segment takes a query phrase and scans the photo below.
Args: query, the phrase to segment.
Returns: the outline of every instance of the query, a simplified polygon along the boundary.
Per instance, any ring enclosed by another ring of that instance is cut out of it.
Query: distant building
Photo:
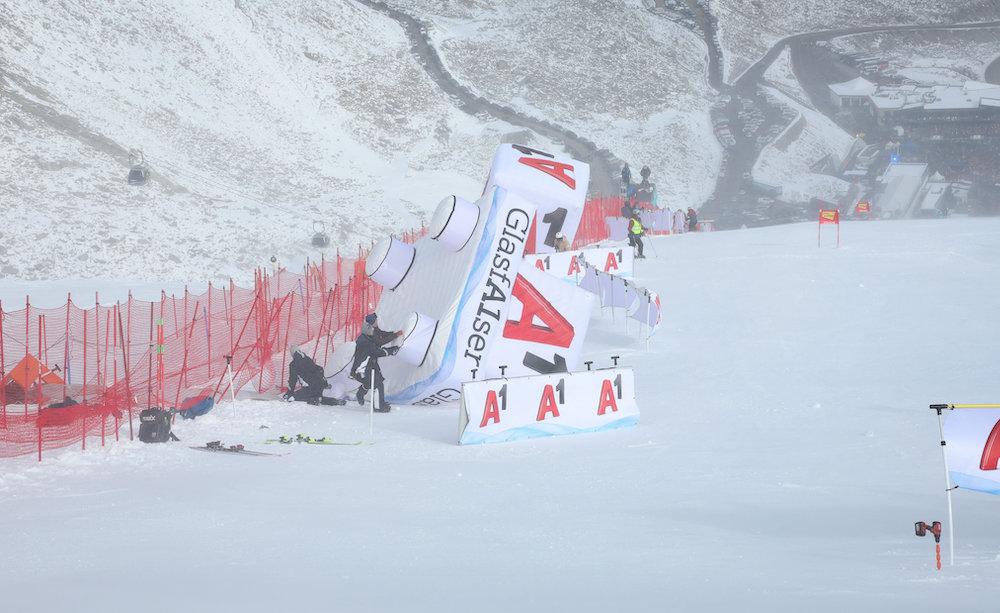
[[[877,89],[877,85],[861,77],[842,83],[832,84],[828,86],[831,92],[831,98],[835,106],[844,107],[856,107],[867,106],[869,102],[869,97],[875,93]]]
[[[878,181],[882,190],[873,201],[879,215],[883,217],[906,217],[924,189],[929,177],[928,164],[918,163],[900,163],[889,165]]]
[[[889,165],[878,181],[879,189],[874,198],[875,211],[878,216],[889,218],[918,217],[933,217],[946,215],[948,210],[953,206],[952,184],[948,182],[938,173],[930,174],[926,163],[898,163]]]
[[[1000,137],[1000,85],[970,81],[961,86],[953,85],[919,85],[877,86],[860,77],[854,80],[829,86],[833,101],[840,107],[867,107],[879,125],[886,127],[900,127],[906,136],[920,140],[941,141],[973,141]]]

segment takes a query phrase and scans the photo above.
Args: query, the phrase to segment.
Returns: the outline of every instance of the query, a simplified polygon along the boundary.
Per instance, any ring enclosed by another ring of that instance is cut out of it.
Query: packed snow
[[[374,446],[264,445],[265,439],[302,433],[350,442],[367,439],[369,414],[356,405],[329,408],[242,399],[176,428],[182,443],[151,445],[123,441],[99,448],[53,452],[41,464],[29,457],[6,460],[0,478],[0,513],[6,526],[0,587],[6,611],[39,611],[146,611],[285,610],[718,610],[736,605],[743,610],[984,610],[998,593],[1000,537],[995,530],[996,498],[956,492],[957,566],[934,571],[933,542],[913,535],[913,521],[946,520],[943,474],[932,402],[997,402],[1000,389],[993,367],[1000,338],[997,235],[1000,219],[954,219],[844,223],[841,248],[817,247],[815,223],[650,239],[650,259],[637,262],[636,280],[661,294],[665,321],[646,349],[633,323],[627,336],[622,318],[595,312],[585,357],[603,367],[614,353],[636,370],[641,418],[638,427],[606,433],[467,447],[457,446],[458,409],[404,407],[376,417]],[[187,449],[217,438],[282,457],[238,457]]]

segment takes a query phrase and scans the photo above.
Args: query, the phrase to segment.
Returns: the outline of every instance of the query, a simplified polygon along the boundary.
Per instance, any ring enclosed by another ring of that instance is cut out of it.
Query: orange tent
[[[49,384],[60,384],[64,382],[55,372],[42,364],[31,354],[27,354],[23,359],[6,374],[0,382],[0,387],[5,387],[12,382],[16,383],[22,389],[27,389],[31,386],[37,383],[40,377],[42,383]]]

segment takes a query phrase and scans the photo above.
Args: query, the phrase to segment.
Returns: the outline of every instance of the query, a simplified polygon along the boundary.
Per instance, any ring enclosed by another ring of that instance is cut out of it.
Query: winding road
[[[623,162],[607,150],[567,129],[546,120],[535,118],[503,105],[492,102],[476,94],[452,76],[444,66],[439,54],[430,41],[426,25],[411,15],[375,0],[355,0],[360,4],[387,16],[401,25],[410,42],[411,51],[420,63],[431,80],[445,93],[453,98],[460,109],[472,115],[485,113],[495,118],[532,131],[561,144],[572,157],[590,164],[590,192],[598,195],[617,194],[620,190],[620,172]]]

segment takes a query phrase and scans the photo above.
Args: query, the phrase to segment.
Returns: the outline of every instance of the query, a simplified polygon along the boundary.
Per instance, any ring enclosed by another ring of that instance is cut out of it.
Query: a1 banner
[[[484,362],[485,366],[480,372],[484,377],[517,376],[571,371],[577,368],[594,306],[595,297],[588,292],[545,273],[532,266],[522,264],[515,280],[502,331]]]
[[[563,280],[578,283],[584,275],[584,270],[578,258],[583,257],[584,261],[599,270],[622,277],[631,277],[634,269],[634,255],[631,247],[598,247],[579,250],[546,254],[525,255],[526,264]]]
[[[993,494],[1000,494],[1000,409],[956,409],[949,413],[944,425],[945,449],[952,484],[962,489],[973,490]]]
[[[555,251],[556,234],[561,232],[572,243],[579,225],[589,184],[589,165],[574,159],[555,155],[520,145],[503,144],[499,146],[494,155],[486,188],[487,193],[491,187],[498,186],[523,197],[537,206],[537,212],[526,251],[537,253],[550,253]]]
[[[468,382],[463,384],[459,430],[459,443],[463,445],[504,442],[540,437],[606,431],[638,424],[639,412],[635,396],[634,374],[630,368],[611,368],[599,370]]]

